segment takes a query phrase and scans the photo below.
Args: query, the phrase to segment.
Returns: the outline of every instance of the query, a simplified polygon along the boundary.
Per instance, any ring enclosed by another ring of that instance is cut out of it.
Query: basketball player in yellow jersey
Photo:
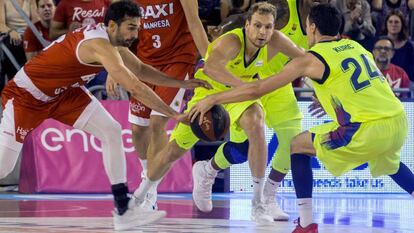
[[[260,98],[264,109],[266,125],[274,131],[277,137],[278,142],[278,146],[272,159],[271,167],[271,171],[264,185],[264,200],[266,211],[276,220],[288,220],[289,215],[281,209],[275,198],[276,192],[281,182],[290,170],[290,140],[302,131],[301,122],[303,116],[300,111],[291,83]],[[295,44],[308,50],[308,46],[305,29],[306,19],[312,6],[322,3],[328,3],[330,0],[313,1],[315,0],[271,0],[270,3],[276,6],[278,14],[275,28],[291,39]],[[247,153],[228,153],[232,144],[223,144],[217,151],[213,158],[209,162],[214,169],[219,170],[223,170],[229,167],[233,164],[243,163],[247,161]],[[270,59],[259,72],[259,77],[263,79],[278,73],[282,70],[284,65],[289,61],[289,58],[283,54],[280,53]],[[197,197],[196,193],[194,191],[192,196]],[[268,45],[271,46],[273,41],[271,40]],[[194,169],[199,165],[196,163]],[[236,25],[231,25],[228,27],[233,27]],[[201,180],[202,176],[197,178]],[[205,163],[201,161],[199,163]]]
[[[253,5],[249,11],[244,29],[236,29],[224,35],[212,43],[208,48],[204,67],[197,72],[195,77],[209,82],[213,88],[207,91],[197,88],[193,97],[187,106],[191,107],[208,95],[227,90],[232,87],[240,86],[245,82],[254,81],[258,72],[266,62],[268,53],[275,55],[278,51],[293,57],[305,54],[280,32],[274,32],[274,23],[276,15],[275,7],[268,3],[262,2]],[[259,222],[274,220],[270,216],[265,214],[262,201],[264,179],[267,157],[267,150],[264,132],[264,123],[262,109],[258,101],[249,101],[244,103],[231,104],[224,106],[230,115],[231,127],[231,140],[242,149],[247,147],[245,142],[249,141],[249,162],[254,182],[254,195],[252,203],[252,219]],[[148,168],[148,178],[134,194],[137,201],[142,201],[149,188],[166,173],[172,163],[178,159],[198,141],[188,125],[178,124],[172,133],[169,143],[155,158]],[[200,198],[195,198],[196,205],[203,211],[211,211],[212,207],[211,196],[211,188],[216,174],[205,173],[212,177],[205,185],[206,192],[199,192],[203,201],[199,202]],[[212,173],[218,173],[210,166],[204,166],[200,169],[206,169]],[[266,46],[271,38],[278,41],[271,47]],[[193,181],[197,184],[198,180]]]
[[[195,105],[189,114],[192,120],[199,114],[203,117],[204,113],[215,104],[230,103],[255,99],[278,88],[282,87],[299,76],[307,76],[312,79],[316,94],[322,106],[334,122],[315,127],[296,136],[291,143],[291,158],[292,174],[298,201],[298,206],[300,221],[293,233],[318,233],[318,225],[313,223],[312,212],[312,198],[313,178],[310,160],[310,156],[316,155],[327,170],[335,176],[339,176],[368,161],[371,173],[374,177],[382,175],[388,175],[407,192],[414,196],[414,175],[405,164],[400,162],[400,151],[406,139],[408,126],[405,112],[402,105],[392,92],[384,77],[376,66],[371,53],[366,50],[355,41],[344,39],[337,39],[341,20],[340,13],[332,6],[325,4],[321,4],[312,8],[306,23],[306,29],[310,51],[304,56],[296,58],[289,62],[280,73],[267,79],[240,86],[228,91],[216,94],[206,98]]]

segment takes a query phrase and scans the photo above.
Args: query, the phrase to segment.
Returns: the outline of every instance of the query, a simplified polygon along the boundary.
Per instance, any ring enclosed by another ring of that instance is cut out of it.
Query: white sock
[[[208,162],[208,165],[205,167],[208,174],[212,176],[216,177],[218,173],[218,170],[214,169],[213,165],[212,167],[212,162],[210,159]]]
[[[143,170],[147,170],[147,159],[139,159],[140,162]]]
[[[143,170],[142,171],[141,177],[142,179],[142,183],[144,180],[148,180],[147,171],[148,173],[147,164],[147,159],[139,159],[140,162]],[[153,193],[157,192],[157,188],[162,179],[161,179],[157,181],[156,181],[155,185],[152,185],[148,192]],[[135,197],[135,192],[134,195]]]
[[[265,178],[262,178],[252,177],[253,185],[253,203],[261,203],[263,199],[263,192],[265,180]]]
[[[273,202],[275,198],[277,190],[281,183],[282,182],[277,182],[272,180],[269,178],[267,178],[267,179],[264,186],[264,202],[266,203]]]
[[[304,228],[313,223],[312,201],[312,198],[300,198],[302,199],[297,199],[299,215],[300,219],[300,225]]]
[[[152,189],[156,188],[159,182],[160,181],[150,181],[149,179],[145,179],[144,181],[143,179],[140,185],[134,193],[134,197],[135,197],[138,203],[140,203],[144,201],[145,197],[150,189]]]

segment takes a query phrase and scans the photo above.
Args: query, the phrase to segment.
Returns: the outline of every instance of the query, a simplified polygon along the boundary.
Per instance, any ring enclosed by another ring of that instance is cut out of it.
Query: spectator
[[[51,39],[55,39],[60,36],[67,33],[68,31],[72,31],[77,28],[88,25],[95,24],[103,22],[104,16],[107,9],[111,3],[111,0],[61,0],[57,6],[55,14],[51,24],[49,37],[50,36]]]
[[[370,10],[370,4],[365,0],[346,0],[342,1],[336,0],[331,3],[342,13],[344,21],[344,27],[343,34],[348,37],[358,42],[362,45],[368,50],[371,51],[372,49],[374,37],[376,30],[372,23],[372,18]]]
[[[372,14],[377,33],[378,34],[380,34],[382,28],[381,28],[384,23],[385,17],[393,10],[400,10],[405,16],[405,21],[409,23],[409,19],[410,11],[414,9],[414,0],[372,0],[371,7],[372,5]]]
[[[387,35],[394,43],[395,52],[394,56],[390,62],[399,66],[404,69],[408,76],[411,82],[411,96],[414,96],[414,67],[413,63],[414,59],[414,48],[413,44],[409,39],[408,28],[407,23],[404,19],[404,16],[401,11],[397,10],[393,10],[387,16],[385,21],[383,35]]]
[[[375,43],[373,53],[375,61],[378,67],[382,73],[386,78],[392,89],[393,88],[410,88],[410,81],[405,71],[400,67],[391,63],[391,60],[394,55],[394,46],[393,42],[390,38],[386,36],[381,36]],[[410,95],[404,94],[400,95],[400,93],[396,93],[396,97],[404,97],[406,98]]]
[[[253,0],[233,0],[229,1],[223,1],[221,6],[222,12],[222,17],[224,17],[219,25],[215,26],[208,26],[207,29],[209,38],[211,41],[214,40],[221,35],[227,32],[239,27],[243,27],[245,23],[245,18],[246,12],[249,8],[252,3],[256,2]],[[267,1],[275,5],[275,0]]]
[[[26,61],[24,50],[22,44],[22,36],[27,26],[27,22],[23,18],[18,12],[10,0],[0,0],[0,34],[6,34],[7,36],[3,41],[4,45],[8,48],[20,66],[24,65]],[[0,75],[0,94],[4,87],[6,80],[6,75],[9,80],[13,78],[17,71],[7,56],[3,55],[0,66],[1,70]],[[36,4],[34,0],[16,0],[19,5],[27,16],[34,22],[38,21],[38,17],[36,11]]]
[[[49,27],[55,11],[55,6],[53,0],[36,0],[37,8],[37,12],[39,16],[40,21],[34,24],[37,30],[45,40],[45,41],[50,42],[49,35]],[[32,30],[28,27],[25,31],[24,36],[24,47],[27,60],[30,60],[34,56],[38,54],[43,48],[43,46],[37,38]]]

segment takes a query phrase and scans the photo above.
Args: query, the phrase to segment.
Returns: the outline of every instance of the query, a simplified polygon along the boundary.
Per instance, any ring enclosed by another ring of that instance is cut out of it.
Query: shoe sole
[[[118,231],[127,230],[135,227],[144,225],[152,223],[157,221],[165,217],[166,216],[166,212],[164,211],[156,211],[158,212],[148,216],[151,216],[151,218],[142,219],[138,218],[133,220],[129,223],[125,224],[117,224],[117,226],[114,226],[114,229]]]
[[[289,217],[279,217],[275,218],[274,216],[274,221],[288,221],[289,219]]]
[[[270,219],[266,220],[268,219],[259,219],[261,220],[251,217],[251,220],[257,224],[262,225],[268,225],[268,224],[270,225],[274,223],[274,221],[270,221]]]
[[[211,204],[211,208],[207,208],[207,209],[200,208],[200,205],[199,204],[194,197],[195,189],[196,185],[195,184],[199,183],[198,182],[198,180],[196,180],[197,175],[196,177],[195,175],[196,171],[195,167],[198,165],[194,165],[196,166],[193,166],[192,172],[194,185],[193,185],[193,189],[192,196],[194,202],[198,210],[199,210],[206,213],[211,212],[213,208]]]

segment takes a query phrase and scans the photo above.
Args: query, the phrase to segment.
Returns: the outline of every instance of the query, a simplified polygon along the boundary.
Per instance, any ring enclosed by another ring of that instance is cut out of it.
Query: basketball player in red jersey
[[[0,124],[0,179],[5,177],[13,169],[23,145],[25,136],[47,118],[51,118],[85,131],[100,139],[102,143],[104,167],[111,184],[116,208],[113,213],[115,230],[121,230],[156,221],[166,214],[162,211],[148,211],[135,205],[127,196],[128,190],[126,183],[126,161],[122,147],[121,127],[92,95],[82,86],[104,68],[111,74],[114,79],[130,92],[133,96],[154,109],[170,117],[180,121],[184,118],[166,104],[149,88],[138,80],[137,76],[146,81],[173,86],[195,87],[204,84],[193,81],[177,81],[141,62],[126,48],[137,38],[140,12],[138,7],[135,3],[128,1],[121,1],[113,4],[109,8],[103,24],[81,28],[62,36],[38,55],[33,58],[18,72],[13,80],[8,83],[2,94],[3,117]]]
[[[55,14],[51,23],[50,32],[49,34],[51,39],[55,39],[60,36],[83,26],[98,24],[103,22],[105,14],[108,8],[111,3],[111,0],[61,0],[57,6]]]
[[[150,65],[162,72],[176,79],[181,80],[189,79],[193,75],[195,63],[197,56],[197,50],[203,57],[206,52],[208,44],[208,39],[198,15],[198,5],[197,0],[136,0],[140,7],[142,15],[139,33],[139,42],[137,45],[137,57],[146,64]],[[131,98],[129,116],[129,121],[132,125],[133,139],[135,148],[139,155],[142,167],[143,167],[142,178],[146,180],[147,161],[151,164],[151,156],[155,155],[167,144],[168,140],[166,129],[168,118],[166,115],[155,110],[135,98]],[[183,89],[150,85],[150,86],[164,102],[177,111],[181,110],[180,109],[184,94]],[[148,194],[143,205],[149,208],[156,208],[156,186]],[[113,93],[114,85],[109,79],[107,86],[109,93]]]

